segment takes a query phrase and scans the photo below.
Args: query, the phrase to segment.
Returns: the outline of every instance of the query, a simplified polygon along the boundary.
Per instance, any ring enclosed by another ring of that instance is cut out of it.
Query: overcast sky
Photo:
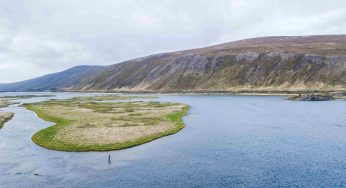
[[[314,0],[0,0],[0,83],[18,81],[66,69],[76,65],[107,65],[121,62],[126,60],[156,53],[200,47],[247,38],[262,36],[283,35],[346,34],[346,0],[330,0],[326,1]]]

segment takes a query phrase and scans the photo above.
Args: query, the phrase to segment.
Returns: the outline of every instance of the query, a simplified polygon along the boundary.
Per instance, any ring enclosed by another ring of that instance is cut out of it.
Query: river
[[[186,126],[183,130],[175,134],[135,147],[123,150],[108,152],[63,152],[48,150],[34,144],[30,138],[35,132],[53,124],[37,118],[34,113],[16,105],[0,109],[2,111],[10,111],[15,113],[15,117],[0,130],[0,187],[287,187],[339,187],[346,186],[346,100],[316,102],[290,101],[281,96],[248,96],[226,95],[154,95],[160,97],[152,100],[178,102],[187,104],[191,107],[184,119]],[[78,93],[33,93],[36,94],[54,94],[54,97],[35,98],[19,100],[27,103],[55,98],[59,99],[92,94]],[[0,96],[30,94],[32,93],[0,93]],[[111,164],[108,163],[108,155],[111,155]]]

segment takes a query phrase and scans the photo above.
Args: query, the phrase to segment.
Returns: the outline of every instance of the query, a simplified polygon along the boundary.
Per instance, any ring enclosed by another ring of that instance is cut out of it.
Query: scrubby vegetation
[[[54,122],[55,125],[42,130],[33,135],[32,140],[39,145],[49,149],[67,151],[104,151],[122,149],[145,143],[164,136],[176,133],[184,127],[181,117],[185,115],[188,109],[186,105],[177,103],[157,102],[144,102],[140,101],[134,102],[94,102],[102,100],[114,100],[107,97],[96,96],[98,97],[79,97],[66,100],[53,100],[32,104],[23,104],[26,108],[33,111],[41,118],[47,121]]]

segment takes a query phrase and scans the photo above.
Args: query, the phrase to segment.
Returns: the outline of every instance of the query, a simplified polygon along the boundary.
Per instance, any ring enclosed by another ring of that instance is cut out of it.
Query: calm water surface
[[[155,100],[187,103],[192,108],[184,119],[187,127],[177,134],[162,138],[140,146],[120,151],[106,152],[89,152],[83,153],[51,151],[40,147],[32,143],[30,138],[35,132],[52,124],[37,118],[35,114],[16,105],[1,109],[1,111],[11,111],[15,113],[15,117],[0,130],[0,187],[183,187],[340,187],[346,187],[346,100],[341,100],[322,102],[307,102],[287,101],[284,97],[258,96],[197,95],[193,96],[186,96],[161,95]],[[54,93],[56,99],[91,94],[69,93]],[[46,98],[33,98],[19,101],[24,102],[33,102],[48,99]],[[0,95],[16,95],[24,93],[0,93]],[[113,161],[108,165],[107,158],[110,153]]]

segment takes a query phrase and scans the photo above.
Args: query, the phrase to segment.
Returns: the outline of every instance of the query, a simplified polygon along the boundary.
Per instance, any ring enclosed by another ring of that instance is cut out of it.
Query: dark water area
[[[30,138],[35,132],[53,124],[37,118],[34,113],[16,105],[0,109],[0,111],[12,111],[16,115],[0,131],[0,187],[346,187],[346,100],[316,102],[288,101],[285,97],[269,96],[198,95],[159,95],[159,98],[150,100],[178,102],[188,104],[191,108],[184,120],[186,127],[176,134],[162,138],[143,145],[123,150],[108,152],[63,152],[47,150],[32,143]],[[76,96],[93,94],[69,93],[54,93],[55,97],[49,98],[67,98]],[[22,102],[32,102],[49,99],[48,97],[18,100]],[[0,95],[9,95],[14,93],[0,93]],[[107,161],[111,154],[111,164]]]

